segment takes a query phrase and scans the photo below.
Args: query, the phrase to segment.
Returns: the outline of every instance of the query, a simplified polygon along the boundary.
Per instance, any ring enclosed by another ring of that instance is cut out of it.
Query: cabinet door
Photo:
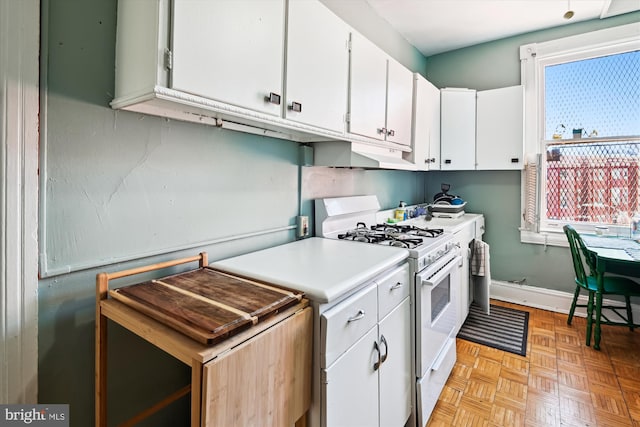
[[[349,111],[350,115],[349,132],[368,137],[384,140],[386,131],[386,119],[385,115],[386,103],[386,90],[387,58],[385,53],[375,45],[357,32],[352,32],[351,37],[351,61]]]
[[[378,353],[374,347],[378,334],[377,327],[373,327],[364,337],[357,342],[332,365],[324,372],[326,381],[322,381],[322,390],[324,406],[323,411],[326,415],[322,425],[326,427],[367,427],[378,426],[378,370],[374,370],[374,364],[378,359]]]
[[[496,170],[523,169],[524,165],[523,156],[524,145],[523,86],[518,86],[477,92],[477,133],[476,137],[477,169],[490,170]]]
[[[470,264],[470,257],[471,253],[470,244],[474,239],[475,227],[475,222],[470,222],[454,234],[454,242],[460,249],[460,254],[462,258],[459,267],[459,276],[460,280],[459,289],[459,298],[457,331],[459,330],[466,319],[471,301]]]
[[[284,0],[259,1],[249,0],[212,0],[208,1],[194,0],[174,1],[172,50],[173,54],[172,88],[229,104],[277,116],[281,116],[282,106],[265,100],[270,93],[282,95],[284,20]]]
[[[411,159],[417,166],[419,170],[440,170],[440,90],[419,74],[414,74],[414,89],[412,135],[412,146]]]
[[[311,376],[313,313],[312,308],[306,308],[205,364],[202,373],[202,426],[277,426],[292,425],[308,410],[311,400]]]
[[[411,344],[410,301],[407,297],[403,302],[396,307],[386,318],[382,319],[379,325],[381,352],[386,358],[379,369],[380,421],[380,426],[403,426],[411,414],[411,385],[412,381],[411,356]]]
[[[386,122],[387,134],[386,140],[392,142],[399,143],[405,145],[411,145],[411,139],[412,104],[413,86],[413,76],[412,72],[399,63],[389,57],[388,62],[387,111],[387,118]]]
[[[441,170],[471,170],[475,169],[476,106],[476,90],[447,88],[441,90]]]
[[[349,38],[349,27],[318,0],[290,0],[288,12],[286,98],[286,118],[306,124],[320,127],[342,133],[345,129],[345,117],[347,111],[349,60],[348,44]]]

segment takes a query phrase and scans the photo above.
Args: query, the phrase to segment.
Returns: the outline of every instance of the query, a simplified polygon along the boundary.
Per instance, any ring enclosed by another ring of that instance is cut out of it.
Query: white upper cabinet
[[[413,90],[413,73],[394,59],[388,58],[387,104],[387,118],[386,122],[387,134],[387,141],[393,142],[405,145],[411,145],[411,139],[412,108]]]
[[[475,152],[476,124],[476,91],[471,89],[445,88],[441,90],[441,170],[474,170],[476,161]]]
[[[408,153],[403,153],[403,157],[417,166],[418,170],[440,170],[440,90],[419,74],[414,74],[413,101],[412,144],[412,152]]]
[[[349,110],[349,132],[371,138],[410,146],[411,138],[412,73],[359,33],[353,31],[351,41],[351,64]]]
[[[477,169],[488,170],[496,170],[523,169],[524,165],[523,159],[524,147],[524,113],[523,86],[517,86],[509,87],[477,92],[477,120],[476,139]]]
[[[347,110],[349,59],[348,46],[350,27],[318,1],[300,0],[289,0],[287,39],[286,118],[291,120],[340,132],[345,132],[345,118]]]
[[[351,36],[351,61],[350,110],[349,132],[355,134],[377,139],[383,139],[386,135],[386,94],[387,60],[385,53],[373,43],[355,31]]]
[[[173,2],[173,32],[171,87],[177,90],[220,101],[229,104],[277,116],[281,115],[284,50],[283,46],[285,9],[284,0],[256,1],[250,0],[218,1],[181,0]]]
[[[116,38],[115,97],[110,105],[114,108],[221,127],[305,143],[332,142],[347,145],[358,143],[368,150],[387,150],[374,154],[380,158],[401,159],[403,151],[410,151],[412,74],[367,39],[354,31],[319,0],[119,0]],[[405,170],[407,162],[399,162]]]
[[[481,91],[467,89],[447,88],[441,90],[441,169],[446,170],[517,170],[524,168],[523,156],[524,150],[524,106],[522,85]]]

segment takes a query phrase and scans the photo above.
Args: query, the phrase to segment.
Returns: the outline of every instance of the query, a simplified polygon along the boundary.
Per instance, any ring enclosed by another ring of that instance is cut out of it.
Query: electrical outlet
[[[296,219],[297,230],[297,234],[296,234],[298,238],[302,238],[308,236],[309,231],[308,228],[309,228],[308,221],[308,216],[297,216]]]

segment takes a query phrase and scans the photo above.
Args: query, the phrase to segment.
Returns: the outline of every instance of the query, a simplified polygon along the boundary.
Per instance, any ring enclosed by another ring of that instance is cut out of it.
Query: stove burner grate
[[[411,225],[389,224],[378,224],[373,226],[372,224],[371,229],[375,231],[382,231],[389,234],[402,234],[418,236],[425,237],[437,237],[441,235],[444,231],[443,229],[437,229],[423,228]]]

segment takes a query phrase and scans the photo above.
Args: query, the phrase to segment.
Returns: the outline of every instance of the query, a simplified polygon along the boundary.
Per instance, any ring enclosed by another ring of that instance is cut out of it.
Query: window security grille
[[[600,223],[626,225],[633,214],[640,211],[640,50],[546,66],[544,71],[545,127],[544,136],[546,148],[543,173],[544,201],[545,209],[540,213],[548,221]]]
[[[550,220],[628,225],[630,217],[636,212],[640,212],[640,140],[633,142],[610,142],[579,144],[548,144],[546,154],[546,218]]]

